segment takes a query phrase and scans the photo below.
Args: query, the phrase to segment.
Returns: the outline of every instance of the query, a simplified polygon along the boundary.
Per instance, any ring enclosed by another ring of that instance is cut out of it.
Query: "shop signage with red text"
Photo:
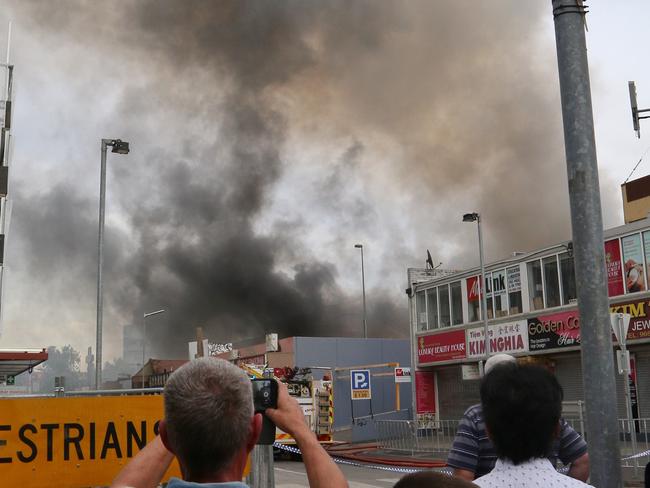
[[[417,338],[417,352],[419,364],[445,361],[466,358],[465,339],[465,329],[421,336]]]
[[[612,304],[610,307],[610,313],[623,313],[630,314],[631,318],[628,330],[627,337],[628,340],[650,338],[650,300],[640,300],[642,301],[627,302],[619,304]]]
[[[488,333],[489,347],[491,353],[510,353],[527,352],[529,347],[528,342],[527,323],[525,319],[520,321],[488,326]],[[467,356],[470,358],[482,357],[485,353],[484,329],[481,327],[467,330]]]

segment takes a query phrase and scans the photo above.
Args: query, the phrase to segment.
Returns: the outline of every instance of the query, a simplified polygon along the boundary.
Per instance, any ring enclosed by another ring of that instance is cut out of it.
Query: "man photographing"
[[[262,414],[254,414],[251,381],[242,370],[224,360],[213,358],[200,358],[187,363],[170,376],[164,390],[165,417],[160,423],[160,436],[146,446],[117,476],[111,487],[157,487],[174,457],[178,459],[184,480],[171,478],[168,488],[247,488],[241,481],[248,455],[255,445],[262,429]],[[310,487],[348,487],[347,482],[339,469],[322,447],[304,421],[303,413],[297,402],[290,397],[284,384],[279,383],[277,409],[267,409],[265,413],[277,426],[294,437],[302,453]]]

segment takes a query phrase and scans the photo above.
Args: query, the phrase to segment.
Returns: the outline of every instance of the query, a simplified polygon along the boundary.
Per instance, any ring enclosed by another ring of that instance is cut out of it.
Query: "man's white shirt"
[[[497,488],[508,487],[517,488],[532,487],[555,488],[581,488],[592,487],[580,481],[563,474],[557,472],[548,459],[544,458],[537,458],[515,465],[510,461],[502,459],[498,459],[493,470],[488,474],[474,480],[475,484],[482,488]]]

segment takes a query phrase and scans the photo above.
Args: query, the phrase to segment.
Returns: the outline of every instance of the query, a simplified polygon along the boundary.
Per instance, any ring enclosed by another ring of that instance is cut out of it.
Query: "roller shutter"
[[[460,419],[467,408],[473,404],[480,403],[479,380],[462,380],[461,365],[449,367],[437,369],[439,411],[441,420],[456,420]]]
[[[555,364],[555,373],[558,380],[564,391],[564,401],[571,401],[584,400],[584,390],[582,380],[581,358],[579,353],[575,353],[569,355],[555,356],[552,358]]]
[[[644,345],[643,349],[636,351],[632,351],[636,357],[637,377],[637,389],[639,412],[639,418],[650,418],[650,348]]]

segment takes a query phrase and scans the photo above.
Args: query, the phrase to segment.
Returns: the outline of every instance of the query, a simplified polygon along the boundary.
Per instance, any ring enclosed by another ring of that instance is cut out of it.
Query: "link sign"
[[[370,370],[350,370],[351,390],[351,396],[352,400],[367,400],[371,399],[371,389]]]

